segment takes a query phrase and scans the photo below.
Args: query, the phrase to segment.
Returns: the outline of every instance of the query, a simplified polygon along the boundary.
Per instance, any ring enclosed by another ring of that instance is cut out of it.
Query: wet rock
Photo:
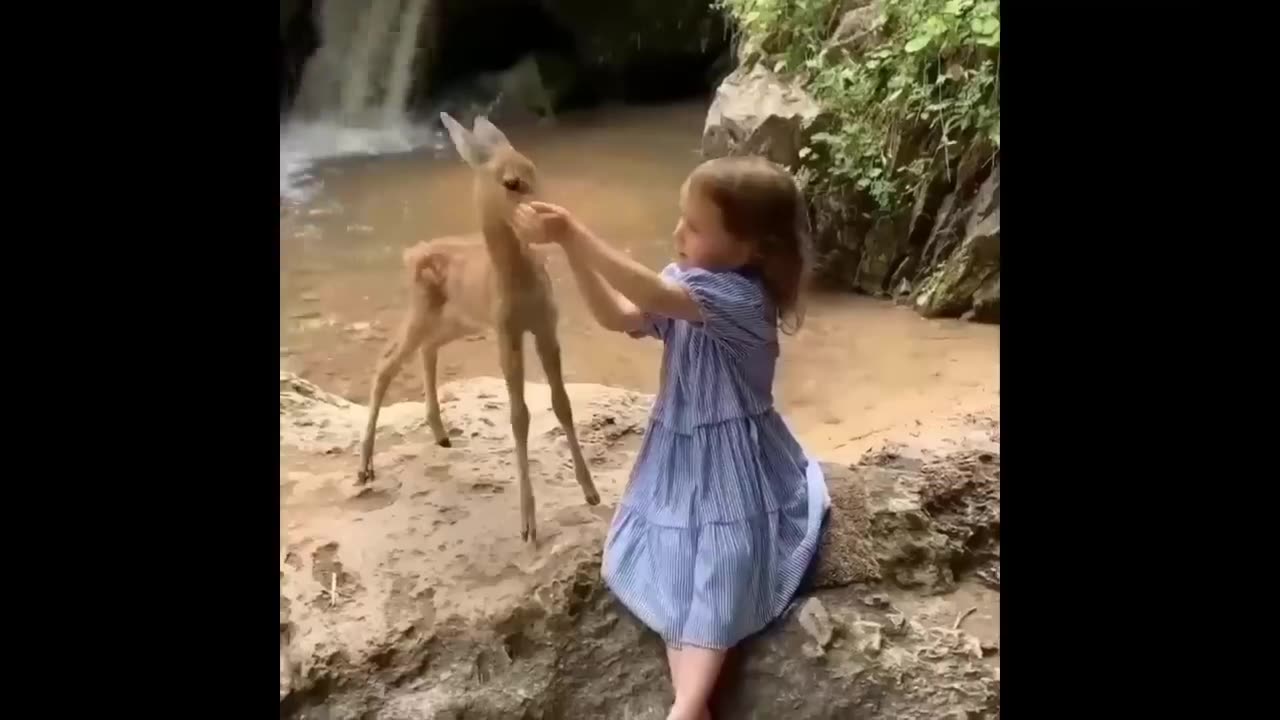
[[[807,134],[812,130],[822,114],[821,108],[808,93],[793,82],[783,80],[762,64],[739,68],[724,79],[718,88],[707,115],[702,138],[702,152],[705,157],[720,157],[728,155],[761,155],[788,167],[796,167],[800,161],[799,152],[805,144]]]
[[[572,38],[587,81],[598,95],[609,97],[638,98],[653,91],[657,77],[666,85],[665,92],[674,92],[681,83],[691,88],[705,85],[707,74],[728,43],[723,15],[706,0],[616,0],[606,3],[595,0],[540,0],[540,4],[559,27],[565,28]]]
[[[535,55],[530,54],[523,57],[510,67],[500,71],[482,74],[470,81],[472,91],[487,101],[483,112],[497,123],[515,123],[554,116],[555,100],[544,79],[541,67]],[[466,117],[469,113],[461,112],[459,116]]]
[[[905,252],[908,239],[905,222],[901,220],[885,220],[876,223],[866,235],[855,281],[856,288],[869,295],[876,296],[883,295],[890,291],[891,274]]]
[[[984,317],[990,317],[993,310],[998,318],[1000,253],[1000,175],[998,165],[983,183],[975,199],[965,227],[963,239],[937,270],[922,285],[917,292],[914,303],[918,311],[927,317],[959,317],[981,300]]]
[[[973,306],[970,319],[979,322],[999,324],[1000,318],[1000,274],[998,270],[991,275],[973,295]]]

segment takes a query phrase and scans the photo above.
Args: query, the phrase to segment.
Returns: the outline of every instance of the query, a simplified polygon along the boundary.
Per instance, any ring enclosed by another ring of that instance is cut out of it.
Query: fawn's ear
[[[483,144],[477,141],[476,137],[447,113],[441,112],[440,117],[462,159],[473,168],[478,168],[486,162],[488,155]]]
[[[489,151],[501,147],[511,147],[507,137],[490,121],[484,116],[476,116],[473,125],[474,138]]]

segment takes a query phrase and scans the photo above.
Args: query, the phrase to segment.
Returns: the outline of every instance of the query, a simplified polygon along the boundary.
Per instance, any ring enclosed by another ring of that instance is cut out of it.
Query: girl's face
[[[693,267],[711,270],[726,270],[740,268],[750,260],[751,249],[748,243],[739,241],[725,229],[719,208],[702,193],[692,188],[687,180],[681,189],[680,200],[681,215],[673,234],[677,265],[684,269]]]

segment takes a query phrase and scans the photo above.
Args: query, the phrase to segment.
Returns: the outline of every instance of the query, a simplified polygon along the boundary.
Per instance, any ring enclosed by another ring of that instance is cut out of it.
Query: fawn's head
[[[483,223],[508,223],[517,204],[535,199],[537,188],[536,170],[532,161],[514,149],[503,133],[484,116],[475,118],[473,130],[469,131],[448,114],[441,112],[441,118],[460,156],[474,170],[474,191],[475,201]]]

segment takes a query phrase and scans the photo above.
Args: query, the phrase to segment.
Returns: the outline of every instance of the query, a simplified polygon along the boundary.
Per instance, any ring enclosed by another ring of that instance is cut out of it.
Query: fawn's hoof
[[[599,493],[593,488],[589,490],[584,490],[584,497],[588,505],[594,506],[599,504],[601,500]]]
[[[371,466],[358,471],[357,476],[357,484],[362,485],[374,479],[375,473]]]
[[[438,446],[445,448],[453,447],[451,441],[447,436],[436,441]]]

